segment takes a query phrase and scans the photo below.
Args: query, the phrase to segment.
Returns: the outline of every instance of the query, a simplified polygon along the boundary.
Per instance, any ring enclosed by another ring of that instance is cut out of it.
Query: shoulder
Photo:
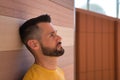
[[[40,73],[37,66],[33,64],[28,70],[24,76],[23,80],[36,80],[37,77],[39,77],[38,73]]]

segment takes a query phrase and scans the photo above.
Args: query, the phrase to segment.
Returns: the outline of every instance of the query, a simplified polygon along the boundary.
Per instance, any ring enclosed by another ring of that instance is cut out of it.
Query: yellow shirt
[[[55,70],[49,70],[45,68],[40,66],[41,65],[33,64],[26,74],[25,75],[23,79],[24,80],[65,80],[63,71],[59,68],[58,68]]]

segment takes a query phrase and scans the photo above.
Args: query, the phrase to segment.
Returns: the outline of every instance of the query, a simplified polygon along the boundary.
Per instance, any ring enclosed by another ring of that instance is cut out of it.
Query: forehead
[[[38,25],[40,29],[42,29],[43,32],[48,32],[55,31],[56,30],[52,23],[46,22],[42,22],[37,24]]]

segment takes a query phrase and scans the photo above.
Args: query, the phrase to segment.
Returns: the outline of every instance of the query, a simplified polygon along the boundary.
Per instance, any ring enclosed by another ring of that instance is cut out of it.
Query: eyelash
[[[56,37],[57,35],[57,33],[53,33],[49,36],[52,37]]]
[[[51,34],[52,37],[56,36],[56,34]]]
[[[56,37],[57,35],[57,31],[55,32],[50,34],[50,37]]]

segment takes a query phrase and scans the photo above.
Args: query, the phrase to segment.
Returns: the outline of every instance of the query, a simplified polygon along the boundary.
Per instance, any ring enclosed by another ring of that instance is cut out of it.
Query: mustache
[[[62,42],[58,42],[57,46],[61,44],[62,44]]]

